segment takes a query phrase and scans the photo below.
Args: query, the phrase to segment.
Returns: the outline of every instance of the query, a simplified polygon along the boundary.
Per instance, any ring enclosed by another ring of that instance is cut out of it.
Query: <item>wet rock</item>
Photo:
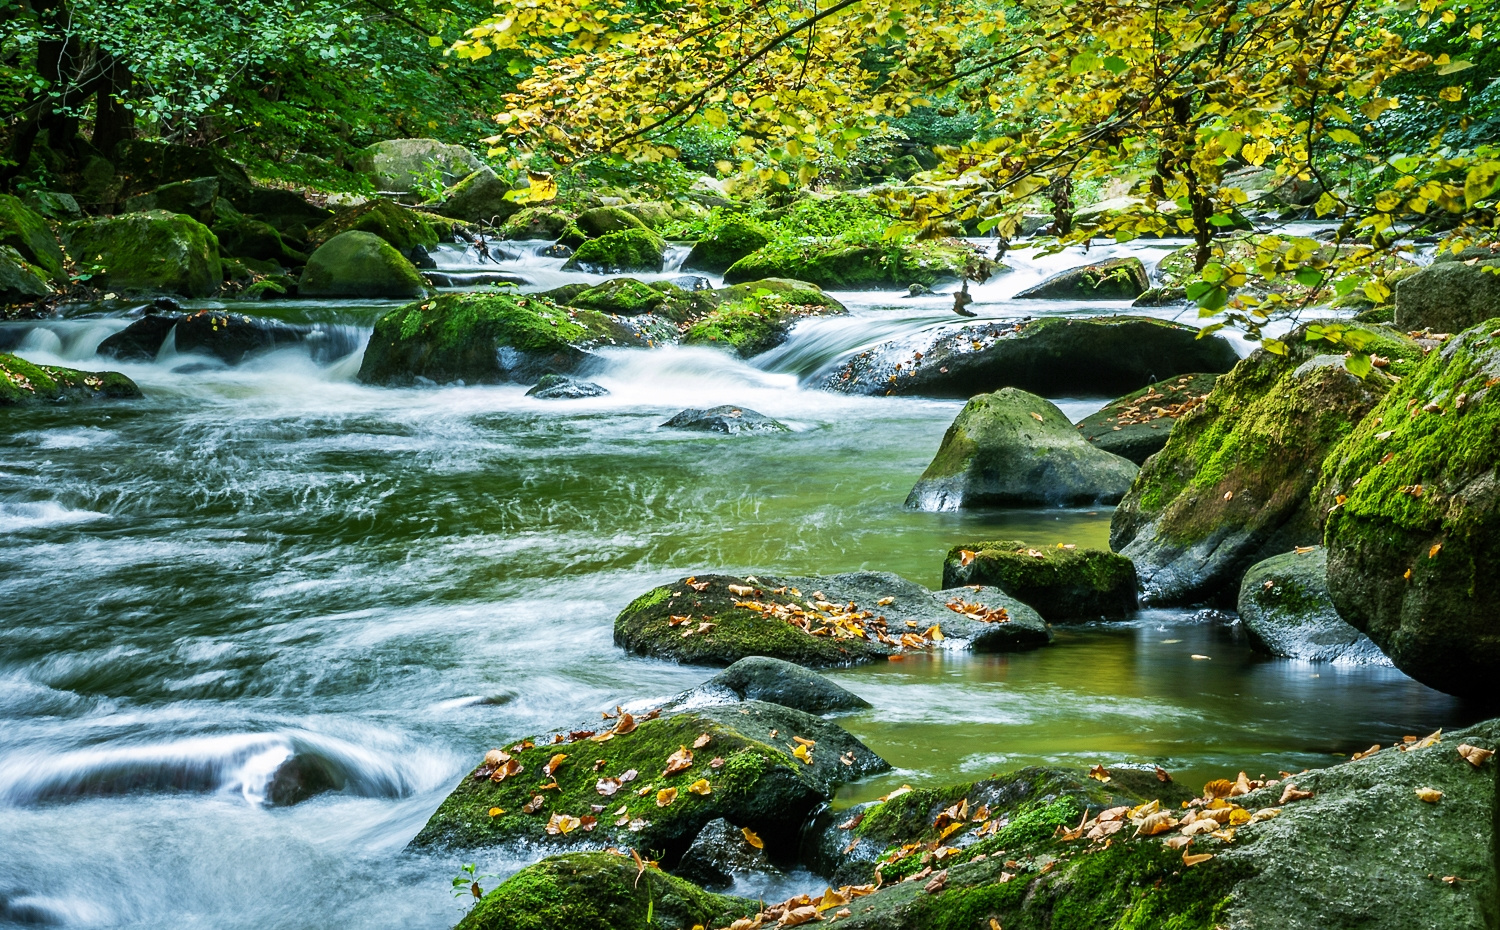
[[[588,286],[578,289],[576,285],[565,285],[570,294],[561,288],[547,294],[562,304],[622,316],[635,316],[656,311],[673,296],[675,285],[652,286],[633,278],[621,277],[610,279],[592,287]]]
[[[614,643],[630,652],[692,664],[727,666],[749,656],[768,656],[811,668],[853,665],[883,660],[911,649],[967,648],[975,652],[1024,651],[1049,644],[1052,630],[1033,609],[994,588],[965,588],[935,592],[890,573],[861,572],[822,577],[701,575],[654,589],[633,601],[615,620]]]
[[[1136,571],[1129,559],[1107,551],[1083,548],[1035,547],[1014,540],[970,543],[952,548],[948,553],[942,570],[945,589],[977,584],[993,586],[1033,607],[1049,623],[1124,617],[1136,608]]]
[[[654,233],[642,227],[607,233],[597,238],[587,240],[577,246],[572,257],[564,264],[564,270],[580,270],[602,274],[629,272],[660,272],[663,267],[665,242]]]
[[[1148,457],[1164,448],[1177,419],[1203,402],[1211,390],[1218,376],[1214,374],[1187,374],[1150,385],[1116,400],[1078,423],[1077,428],[1084,439],[1097,447],[1142,465]]]
[[[416,298],[426,293],[424,282],[416,269],[404,255],[380,237],[368,232],[350,231],[335,236],[319,246],[308,260],[298,284],[299,295],[310,297],[377,298]]]
[[[45,271],[25,260],[15,248],[0,245],[0,306],[27,303],[49,295],[51,291]]]
[[[386,199],[376,199],[342,211],[308,233],[308,244],[315,250],[342,234],[352,231],[373,234],[386,242],[407,259],[419,264],[430,264],[426,257],[430,247],[439,243],[437,231],[419,214]]]
[[[96,349],[97,355],[130,361],[151,361],[155,359],[166,339],[178,322],[180,316],[153,313],[142,317],[120,331],[104,339]]]
[[[760,908],[754,901],[709,893],[686,880],[649,867],[642,873],[628,852],[573,852],[551,857],[527,867],[487,894],[459,923],[456,930],[691,930],[696,927],[725,927]]]
[[[445,186],[451,186],[479,169],[483,164],[479,158],[465,148],[431,139],[394,139],[375,143],[358,153],[352,161],[352,168],[368,176],[378,192],[407,193],[415,191],[435,172]]]
[[[504,181],[488,166],[481,166],[447,191],[438,209],[443,215],[471,222],[498,226],[522,210],[520,206],[506,196],[511,193],[511,186]]]
[[[696,319],[683,335],[682,342],[687,345],[705,345],[730,349],[743,358],[749,358],[767,351],[783,343],[797,322],[807,317],[847,313],[844,305],[829,297],[813,284],[782,279],[767,279],[716,290],[707,295],[714,308]]]
[[[1280,357],[1260,349],[1219,380],[1205,401],[1176,422],[1165,449],[1150,458],[1111,520],[1111,548],[1133,560],[1139,573],[1144,603],[1157,606],[1211,601],[1232,602],[1246,569],[1267,557],[1320,541],[1321,513],[1310,497],[1324,459],[1389,390],[1392,379],[1377,371],[1362,379],[1347,371],[1342,356],[1317,356],[1317,344],[1307,342],[1305,328],[1289,336],[1290,355]],[[1392,358],[1392,371],[1405,371],[1421,350],[1395,333],[1366,330],[1377,352]]]
[[[1016,295],[1016,299],[1103,300],[1133,300],[1150,288],[1150,281],[1143,264],[1137,257],[1111,259],[1067,270],[1051,276],[1039,284]]]
[[[1345,661],[1357,663],[1390,665],[1390,661],[1369,639],[1340,617],[1329,595],[1327,581],[1327,550],[1316,546],[1308,551],[1285,553],[1255,564],[1244,576],[1238,598],[1238,612],[1254,647],[1270,654],[1312,661]]]
[[[301,342],[309,336],[313,327],[291,325],[241,314],[206,310],[188,314],[156,314],[144,316],[125,329],[105,339],[97,349],[98,354],[124,360],[147,361],[155,359],[169,335],[173,335],[176,349],[179,353],[201,353],[211,355],[229,365],[237,365],[250,355]]]
[[[272,806],[292,806],[324,792],[341,790],[345,783],[344,775],[325,759],[310,753],[298,753],[289,757],[277,767],[266,788],[266,800]]]
[[[737,262],[755,252],[770,242],[769,232],[760,224],[752,220],[741,218],[731,218],[716,228],[708,235],[696,242],[683,263],[684,269],[695,269],[721,274]]]
[[[579,399],[609,395],[608,390],[594,383],[553,374],[544,375],[527,393],[527,396],[533,396],[542,399]]]
[[[763,656],[750,656],[737,661],[690,693],[709,694],[725,690],[740,700],[765,701],[816,715],[871,707],[868,702],[823,676],[790,662]]]
[[[557,208],[541,206],[524,208],[506,221],[502,229],[503,238],[514,240],[540,240],[555,241],[565,233],[572,223],[572,215]]]
[[[1500,593],[1489,574],[1500,560],[1500,398],[1493,388],[1500,376],[1500,341],[1492,336],[1500,321],[1493,318],[1446,341],[1396,387],[1330,456],[1325,464],[1318,502],[1327,512],[1324,541],[1328,549],[1328,583],[1332,600],[1342,618],[1368,635],[1400,669],[1428,686],[1450,693],[1486,699],[1494,693],[1488,677],[1500,669]]]
[[[124,294],[169,294],[187,297],[204,297],[216,294],[224,277],[217,239],[207,227],[188,216],[160,211],[151,211],[85,221],[64,227],[63,236],[76,260],[86,269],[97,266],[101,269],[89,283]]]
[[[987,506],[1075,506],[1116,502],[1127,492],[1138,470],[1134,463],[1088,444],[1058,407],[1042,398],[1013,388],[972,398],[947,431],[936,456],[905,501],[909,509],[944,511]]]
[[[854,290],[882,288],[906,289],[913,283],[928,285],[961,279],[967,265],[982,261],[973,248],[957,240],[916,242],[898,248],[893,257],[891,247],[875,247],[835,242],[825,243],[804,243],[791,248],[764,247],[734,263],[724,273],[725,284],[735,284],[767,278],[787,278],[809,282],[822,288]]]
[[[61,279],[63,275],[63,255],[56,238],[44,218],[16,197],[0,193],[0,247],[8,247],[15,250],[21,258],[44,277],[50,279]]]
[[[732,885],[735,875],[778,872],[764,852],[748,842],[741,829],[720,818],[706,824],[686,852],[676,870],[676,874],[707,888],[723,888]]]
[[[966,398],[1008,387],[1051,396],[1103,395],[1117,396],[1163,379],[1190,372],[1227,372],[1240,358],[1228,342],[1215,335],[1199,340],[1195,328],[1144,317],[1115,316],[1078,319],[1050,318],[976,324],[932,332],[917,337],[885,343],[844,362],[823,378],[823,388],[843,393],[871,395],[913,395]]]
[[[786,432],[790,429],[778,421],[752,410],[731,405],[723,405],[705,409],[691,408],[681,411],[662,424],[662,428],[668,428],[721,433],[730,435],[761,432]]]
[[[1404,332],[1430,329],[1436,333],[1457,333],[1491,318],[1500,317],[1500,254],[1487,249],[1475,249],[1469,259],[1462,261],[1439,261],[1400,280],[1395,287],[1395,327]]]
[[[524,287],[532,282],[517,275],[500,272],[471,272],[473,273],[425,271],[421,274],[427,282],[434,287],[451,288],[476,288],[492,284],[513,284]]]
[[[413,848],[472,848],[509,842],[539,845],[542,849],[610,845],[653,850],[667,867],[675,864],[707,823],[720,817],[759,834],[769,852],[795,852],[797,834],[811,810],[830,799],[840,784],[889,769],[889,765],[835,723],[785,707],[753,701],[630,720],[633,729],[600,741],[576,732],[557,742],[537,736],[531,749],[514,742],[503,749],[512,761],[479,766],[454,789],[412,843]],[[553,817],[596,818],[592,829],[579,822],[562,831]],[[691,760],[686,767],[665,775],[673,755]],[[514,774],[495,782],[496,765],[519,766]],[[799,756],[797,736],[817,744]],[[540,792],[536,787],[550,777],[559,787]],[[708,782],[709,792],[689,790],[702,779]],[[566,757],[548,772],[544,770],[558,754]],[[619,723],[603,722],[604,732]]]
[[[136,384],[124,375],[116,372],[93,372],[53,366],[35,365],[16,355],[0,353],[0,407],[70,403],[108,399],[137,399],[143,396]]]

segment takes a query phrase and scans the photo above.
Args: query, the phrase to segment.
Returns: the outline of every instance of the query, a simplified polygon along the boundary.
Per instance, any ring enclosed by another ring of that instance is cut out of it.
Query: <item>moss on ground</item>
[[[922,242],[881,246],[815,240],[790,244],[772,243],[737,261],[725,273],[725,282],[732,284],[766,278],[789,278],[809,282],[824,288],[852,290],[887,287],[905,287],[911,284],[931,285],[962,278],[966,263],[974,259],[974,253],[967,247],[946,242]]]

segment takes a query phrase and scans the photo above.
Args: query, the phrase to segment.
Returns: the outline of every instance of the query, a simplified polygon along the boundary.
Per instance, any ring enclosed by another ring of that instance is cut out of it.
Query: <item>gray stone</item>
[[[1111,259],[1074,268],[1051,276],[1039,284],[1016,295],[1016,299],[1103,300],[1134,300],[1150,288],[1150,281],[1143,264],[1137,257]]]
[[[820,715],[838,711],[862,709],[871,706],[868,702],[821,675],[789,662],[769,657],[753,656],[739,660],[700,686],[704,690],[726,690],[741,700],[757,700],[789,707],[811,714]]]
[[[1462,261],[1437,262],[1398,281],[1395,290],[1395,326],[1402,331],[1432,330],[1437,333],[1458,333],[1488,319],[1500,316],[1500,257],[1481,259],[1476,255],[1472,264]]]
[[[788,427],[778,421],[750,409],[731,405],[723,405],[707,409],[691,408],[681,411],[662,424],[662,428],[668,428],[721,433],[729,435],[763,432],[788,432]]]
[[[757,849],[748,842],[741,829],[722,818],[718,818],[705,825],[684,854],[674,873],[707,888],[724,888],[730,886],[736,874],[765,873],[778,873],[762,849]]]
[[[463,179],[446,192],[445,197],[438,210],[442,215],[472,222],[498,225],[520,211],[520,206],[506,197],[511,191],[510,185],[505,182],[488,166],[483,166]]]
[[[1274,655],[1307,660],[1389,665],[1390,661],[1369,638],[1348,624],[1339,616],[1327,589],[1327,550],[1316,546],[1309,551],[1292,551],[1252,565],[1242,581],[1237,606],[1243,625],[1257,648]]]
[[[48,295],[51,291],[44,274],[24,259],[17,250],[9,246],[0,246],[0,305],[12,305],[30,302]]]
[[[525,394],[542,399],[581,399],[609,395],[608,390],[594,383],[555,374],[546,374]]]
[[[396,139],[376,143],[359,152],[353,160],[353,167],[368,176],[379,192],[412,193],[431,173],[446,187],[451,186],[479,169],[483,163],[471,152],[465,148],[431,139]]]
[[[1214,374],[1186,374],[1147,386],[1116,400],[1076,424],[1083,438],[1100,449],[1126,458],[1140,465],[1165,446],[1177,419],[1205,400],[1218,377]]]

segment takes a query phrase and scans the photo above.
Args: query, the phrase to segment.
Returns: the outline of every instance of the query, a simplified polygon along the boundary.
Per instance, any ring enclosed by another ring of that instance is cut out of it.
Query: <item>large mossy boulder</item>
[[[1436,333],[1457,333],[1491,318],[1500,317],[1500,253],[1485,249],[1476,249],[1462,261],[1451,255],[1401,279],[1395,287],[1395,327],[1406,332],[1429,329]]]
[[[222,220],[214,225],[213,230],[219,242],[222,255],[274,262],[285,267],[297,267],[307,263],[308,256],[287,244],[277,229],[268,223],[239,216],[233,219]]]
[[[28,263],[50,279],[59,280],[63,277],[63,255],[56,237],[43,217],[14,196],[0,194],[0,247],[11,247]]]
[[[315,249],[344,233],[354,231],[372,234],[382,239],[408,258],[425,253],[426,249],[438,243],[439,237],[435,229],[419,214],[387,199],[376,199],[340,212],[310,231],[307,238],[310,246]]]
[[[98,269],[90,283],[104,289],[130,295],[170,295],[199,298],[216,294],[224,277],[217,238],[206,226],[187,216],[158,210],[84,221],[64,227],[63,237],[75,262],[84,270]]]
[[[1348,370],[1342,355],[1316,355],[1320,343],[1306,342],[1304,329],[1289,337],[1290,352],[1282,356],[1260,349],[1219,380],[1205,401],[1178,420],[1164,449],[1149,459],[1111,520],[1111,548],[1133,559],[1140,577],[1143,602],[1155,606],[1204,602],[1232,602],[1246,569],[1267,557],[1320,541],[1321,514],[1311,497],[1324,458],[1376,406],[1393,382],[1378,369],[1361,378]],[[1395,356],[1402,371],[1420,351],[1408,339],[1370,332],[1374,347]]]
[[[1134,300],[1150,288],[1150,280],[1143,263],[1137,257],[1111,259],[1066,270],[1051,276],[1040,283],[1017,294],[1015,299],[1102,300]]]
[[[943,565],[943,588],[954,589],[970,585],[993,586],[1033,607],[1048,622],[1061,622],[1124,617],[1136,609],[1136,571],[1130,560],[1112,552],[1066,545],[1035,547],[1018,540],[969,543],[951,548]]]
[[[737,262],[770,243],[770,234],[761,224],[749,219],[736,217],[728,220],[716,228],[708,235],[696,242],[684,261],[683,268],[721,274]]]
[[[626,333],[597,312],[566,310],[538,295],[472,294],[448,294],[395,309],[378,319],[365,353],[359,377],[362,382],[391,386],[424,383],[533,383],[544,374],[572,372],[588,357],[588,350],[607,339],[626,339]]]
[[[234,205],[248,218],[259,220],[272,226],[284,237],[290,237],[300,242],[306,239],[308,232],[334,216],[334,211],[307,201],[304,196],[294,191],[272,188],[252,188],[232,195]]]
[[[33,364],[13,354],[0,353],[0,407],[72,403],[105,399],[137,399],[143,396],[140,389],[132,380],[120,373],[108,371],[100,372],[81,371],[62,367]]]
[[[575,285],[564,285],[570,292],[549,292],[547,296],[552,297],[559,303],[574,307],[622,316],[637,316],[658,311],[669,301],[686,295],[686,291],[664,282],[650,285],[630,277],[619,277],[609,279],[597,285],[577,289]]]
[[[1500,670],[1500,591],[1489,574],[1500,562],[1500,397],[1494,389],[1500,378],[1499,317],[1470,328],[1433,351],[1415,373],[1406,377],[1327,459],[1319,497],[1328,512],[1323,540],[1328,550],[1328,585],[1339,614],[1373,640],[1398,668],[1427,685],[1449,693],[1488,698],[1495,693],[1488,676]]]
[[[87,204],[108,207],[123,203],[131,197],[158,189],[165,185],[214,177],[219,183],[221,193],[246,191],[252,187],[249,176],[243,167],[218,150],[213,148],[143,139],[122,141],[108,160],[98,157],[89,160],[82,173],[84,184],[78,196]]]
[[[822,577],[701,575],[658,587],[635,599],[615,618],[614,643],[630,652],[691,664],[728,666],[751,655],[777,658],[810,668],[865,664],[914,650],[965,647],[976,652],[1024,651],[1049,644],[1052,634],[1044,620],[1028,606],[991,587],[934,592],[889,573],[861,572]]]
[[[749,358],[767,351],[785,342],[795,324],[803,318],[846,313],[844,305],[828,296],[815,286],[804,282],[771,279],[736,285],[711,292],[708,299],[716,304],[712,310],[693,321],[681,338],[685,345],[703,345],[728,349],[743,358]]]
[[[1058,407],[1044,399],[1013,387],[971,398],[945,434],[937,454],[906,499],[908,509],[943,511],[995,506],[1079,506],[1116,503],[1129,489],[1138,469],[1132,462],[1088,444]]]
[[[962,279],[967,265],[980,260],[978,254],[965,244],[954,241],[929,241],[878,246],[833,241],[809,241],[785,246],[766,246],[738,260],[724,272],[725,284],[735,284],[767,278],[787,278],[809,282],[825,289],[854,290],[889,288],[906,288],[913,284],[928,286]]]
[[[444,187],[453,185],[479,169],[483,163],[471,152],[461,146],[446,144],[434,139],[396,139],[374,143],[356,154],[351,167],[367,176],[378,191],[393,193],[408,193],[434,181],[440,181]]]
[[[424,282],[410,261],[383,238],[368,232],[352,231],[339,234],[320,245],[308,259],[298,285],[299,295],[307,297],[374,298],[413,298],[427,293]]]
[[[525,207],[507,219],[502,228],[502,238],[513,240],[534,240],[557,241],[572,225],[572,215],[558,208],[545,206]]]
[[[0,306],[28,303],[47,296],[51,293],[47,272],[28,262],[15,248],[0,245]]]
[[[648,229],[647,225],[634,214],[620,207],[612,206],[602,206],[585,210],[577,216],[574,222],[579,231],[587,238],[596,238],[612,233],[635,229]]]
[[[932,331],[917,338],[905,338],[882,344],[844,361],[823,379],[824,388],[842,393],[872,395],[912,395],[967,398],[1009,386],[1047,396],[1117,396],[1177,375],[1194,372],[1227,373],[1240,359],[1230,344],[1217,335],[1199,339],[1195,328],[1146,317],[1113,316],[1000,321]]]
[[[1309,547],[1273,557],[1253,565],[1243,578],[1236,609],[1254,647],[1268,654],[1311,661],[1337,661],[1346,663],[1390,665],[1389,661],[1374,643],[1340,617],[1330,597],[1327,582],[1327,550],[1322,547]]]
[[[629,213],[641,221],[647,228],[659,231],[673,224],[699,218],[709,213],[705,207],[691,200],[673,201],[656,201],[642,201],[620,204],[619,209]]]
[[[564,265],[564,270],[581,270],[593,273],[608,274],[628,272],[659,272],[663,269],[665,242],[659,236],[641,226],[607,233],[579,244],[573,255]]]
[[[627,851],[573,852],[549,857],[518,872],[486,895],[457,925],[457,930],[689,930],[724,927],[759,910],[758,902],[710,893],[690,882],[649,866],[642,871]]]
[[[206,225],[213,226],[218,219],[238,216],[240,211],[221,195],[221,181],[215,177],[207,177],[166,184],[150,192],[132,197],[125,202],[123,212],[141,212],[159,210],[188,215]]]
[[[1211,391],[1218,376],[1214,374],[1187,374],[1153,384],[1115,400],[1077,424],[1081,436],[1096,447],[1128,459],[1140,465],[1165,446],[1177,419],[1202,403]]]
[[[439,209],[443,216],[498,226],[520,211],[521,207],[508,197],[512,187],[487,166],[482,166],[446,191]]]
[[[455,788],[412,842],[412,847],[476,848],[510,844],[560,850],[581,845],[618,845],[657,852],[664,863],[673,864],[708,822],[720,818],[759,834],[770,851],[794,851],[802,823],[817,806],[831,799],[838,785],[889,769],[889,765],[836,724],[780,705],[752,701],[638,719],[628,715],[600,724],[600,731],[573,731],[556,740],[541,736],[494,750]]]

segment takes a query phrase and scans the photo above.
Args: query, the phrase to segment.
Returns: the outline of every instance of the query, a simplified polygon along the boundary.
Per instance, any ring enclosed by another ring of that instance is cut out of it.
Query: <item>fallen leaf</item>
[[[793,739],[795,742],[806,746],[810,749],[815,748],[817,742],[814,740],[799,736],[794,736]]]
[[[809,905],[787,909],[778,921],[777,927],[793,927],[798,926],[821,919],[816,907]]]
[[[877,605],[882,607],[891,605],[894,601],[894,597],[885,597],[877,600]],[[970,553],[970,557],[972,560],[972,553]],[[966,566],[967,562],[964,563]]]
[[[719,769],[725,764],[725,760],[721,757],[716,757],[708,763],[712,769]]]
[[[939,625],[935,624],[925,631],[925,637],[934,642],[942,642],[945,638],[941,630]]]
[[[813,761],[811,752],[806,745],[799,744],[793,751],[792,755],[801,761],[805,764],[811,765]]]
[[[504,814],[505,812],[502,808],[496,807],[489,808],[489,816],[493,818]]]
[[[581,826],[581,819],[560,813],[553,813],[546,825],[545,830],[549,835],[566,835]]]
[[[965,550],[960,550],[959,555],[961,567],[966,567],[973,561],[976,556],[974,551],[963,549]]]
[[[531,799],[522,806],[523,813],[532,814],[539,810],[545,802],[544,796],[540,794],[535,794]]]
[[[499,766],[510,760],[511,756],[502,750],[498,749],[492,749],[486,753],[483,761],[485,765]]]
[[[700,749],[706,746],[711,742],[711,738],[709,734],[705,733],[702,734],[694,741],[693,746],[694,749]]]
[[[1089,777],[1102,782],[1109,782],[1111,779],[1110,773],[1101,765],[1095,764],[1089,772]]]
[[[659,790],[656,796],[656,803],[658,807],[665,807],[673,803],[676,799],[678,795],[678,789],[674,787],[671,787]]]
[[[1185,867],[1191,867],[1213,859],[1214,855],[1209,853],[1195,854],[1189,854],[1185,852],[1183,856],[1183,862]]]
[[[759,849],[764,849],[764,843],[756,833],[748,828],[741,828],[742,835],[747,843],[754,848]]]
[[[524,771],[524,768],[518,760],[511,758],[503,764],[496,768],[490,776],[491,781],[497,783],[503,782],[506,778],[519,774]]]
[[[989,930],[1003,930],[999,920],[993,917],[989,919]]]
[[[1444,793],[1440,790],[1429,787],[1422,787],[1415,789],[1416,796],[1421,800],[1428,803],[1435,804],[1443,798]]]
[[[619,779],[611,777],[600,778],[596,783],[596,791],[601,795],[607,797],[612,796],[618,792],[623,785]]]
[[[1313,797],[1314,792],[1297,789],[1294,785],[1288,783],[1284,790],[1279,803],[1284,804]]]
[[[736,596],[743,597],[749,596],[754,594],[756,589],[752,587],[731,584],[727,586],[729,591]]]
[[[948,871],[945,869],[932,874],[931,880],[924,886],[924,890],[930,894],[937,894],[944,890],[948,876]]]
[[[1467,744],[1461,744],[1458,748],[1459,755],[1472,765],[1478,767],[1495,755],[1493,750],[1484,749]]]
[[[552,756],[549,760],[543,767],[543,774],[550,776],[557,770],[568,757],[566,754],[559,753]]]
[[[688,788],[688,792],[702,796],[707,796],[711,794],[712,790],[709,782],[705,779],[700,779],[692,783]]]
[[[1443,547],[1442,543],[1437,543],[1430,547],[1429,552],[1429,559],[1434,558],[1440,553]]]
[[[1173,780],[1169,772],[1160,766],[1155,766],[1155,773],[1157,780],[1161,783],[1171,783]]]
[[[1233,491],[1226,491],[1223,497],[1223,501],[1228,501],[1232,500],[1233,496]]]
[[[1169,812],[1163,811],[1157,811],[1145,817],[1137,827],[1136,836],[1152,836],[1169,831],[1177,825],[1178,821],[1173,818]]]
[[[1356,752],[1351,757],[1351,761],[1358,761],[1373,755],[1378,752],[1381,748],[1380,744],[1374,744],[1369,749],[1362,752]]]
[[[1226,779],[1216,779],[1205,784],[1202,795],[1206,798],[1223,798],[1228,797],[1234,788],[1234,784]]]
[[[634,731],[637,726],[635,719],[631,714],[622,712],[615,728],[611,731],[616,735],[626,735]]]
[[[691,767],[694,753],[685,746],[680,746],[679,750],[668,757],[667,764],[662,776],[663,778],[672,776]]]
[[[638,777],[638,771],[634,769],[627,770],[619,776],[619,780],[622,784],[631,782]]]

